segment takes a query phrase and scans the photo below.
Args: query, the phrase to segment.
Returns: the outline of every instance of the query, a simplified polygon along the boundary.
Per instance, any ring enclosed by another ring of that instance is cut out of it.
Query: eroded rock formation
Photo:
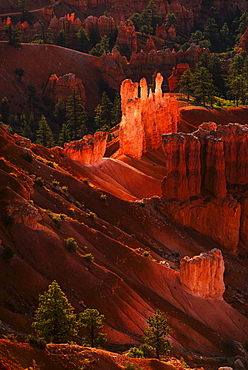
[[[46,90],[46,93],[53,102],[56,103],[60,97],[63,101],[66,101],[71,94],[71,93],[74,88],[82,100],[82,104],[85,105],[86,101],[85,89],[81,79],[77,78],[74,73],[69,73],[67,74],[59,77],[55,74],[50,77],[48,83]]]
[[[221,251],[218,249],[213,249],[207,253],[202,253],[198,256],[191,258],[187,256],[180,260],[180,273],[179,275],[181,284],[188,290],[192,293],[204,298],[221,298],[225,290],[225,287],[223,279],[224,269],[224,262]]]
[[[106,132],[97,132],[93,135],[88,135],[84,136],[83,139],[64,144],[65,146],[64,153],[66,153],[71,159],[76,160],[86,165],[88,165],[99,161],[102,159],[106,149],[106,144],[108,133]]]
[[[246,30],[242,36],[241,36],[239,41],[239,45],[243,50],[248,51],[248,28],[246,28]]]
[[[225,126],[208,123],[201,124],[198,130],[191,134],[175,133],[163,135],[163,146],[166,159],[166,166],[167,174],[162,183],[162,193],[164,199],[173,200],[168,202],[165,201],[161,207],[161,211],[171,217],[177,222],[190,227],[204,235],[208,236],[227,249],[234,251],[240,239],[246,244],[248,243],[247,225],[248,211],[246,195],[242,188],[248,184],[248,127],[231,123]],[[241,192],[245,197],[241,199],[235,197],[235,192]]]
[[[163,79],[162,75],[157,73],[155,89],[154,93],[148,91],[148,86],[144,77],[139,83],[134,83],[130,80],[124,80],[121,86],[122,116],[119,135],[120,141],[120,154],[126,154],[139,159],[148,149],[157,149],[161,144],[161,134],[168,132],[176,132],[179,116],[178,103],[176,98],[172,97],[168,94],[163,94],[161,86]],[[138,97],[138,90],[140,87],[140,97]]]
[[[172,68],[172,73],[170,77],[168,79],[168,87],[170,92],[174,92],[174,91],[178,90],[179,85],[178,84],[181,77],[184,72],[188,69],[189,69],[189,64],[187,63],[179,63],[177,66]]]
[[[84,20],[84,27],[88,35],[91,36],[94,32],[94,36],[99,39],[103,36],[105,35],[109,37],[113,37],[116,31],[116,25],[114,20],[113,17],[108,17],[104,15],[100,16],[99,18],[91,15]]]

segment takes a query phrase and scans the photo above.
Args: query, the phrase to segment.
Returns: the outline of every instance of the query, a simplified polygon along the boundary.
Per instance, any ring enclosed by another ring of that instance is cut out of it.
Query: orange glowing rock
[[[106,132],[97,132],[93,135],[95,136],[89,135],[84,136],[81,140],[74,141],[66,144],[65,145],[64,153],[68,155],[72,159],[80,162],[86,165],[88,165],[102,160],[104,154],[106,149],[106,144],[108,133]]]
[[[139,158],[149,149],[157,149],[161,144],[161,136],[163,133],[176,132],[179,116],[178,103],[176,99],[168,94],[163,94],[161,88],[163,77],[159,73],[156,78],[155,93],[148,92],[147,81],[143,78],[139,83],[134,83],[130,80],[124,80],[121,86],[122,118],[120,125],[120,132],[119,136],[120,140],[120,154],[130,155],[135,158]],[[140,87],[140,97],[137,96]]]
[[[215,298],[221,298],[225,290],[225,287],[223,279],[224,269],[224,262],[221,251],[218,249],[213,249],[207,253],[202,253],[198,256],[191,258],[187,256],[183,258],[180,262],[180,281],[183,286],[191,292],[201,297],[206,298],[210,297]]]

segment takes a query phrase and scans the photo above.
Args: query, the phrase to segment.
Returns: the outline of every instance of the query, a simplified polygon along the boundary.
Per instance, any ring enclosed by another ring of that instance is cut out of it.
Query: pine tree
[[[120,123],[122,115],[121,104],[121,100],[120,95],[121,94],[117,93],[114,100],[113,107],[111,113],[112,118],[111,121],[111,125],[113,126],[118,124],[119,123]]]
[[[34,328],[38,336],[43,339],[48,343],[67,343],[71,341],[73,337],[77,334],[77,325],[76,316],[74,313],[74,309],[68,301],[67,297],[61,289],[58,283],[54,280],[48,288],[48,291],[43,294],[39,296],[39,304],[35,316],[35,321],[32,325]]]
[[[190,69],[187,69],[182,75],[179,82],[180,90],[181,91],[187,94],[187,100],[189,100],[189,96],[191,91],[192,91],[191,84],[193,76],[193,75]]]
[[[168,339],[166,339],[167,334],[170,332],[170,328],[166,325],[167,319],[165,315],[159,310],[156,310],[153,316],[149,316],[146,322],[150,325],[145,329],[144,334],[145,332],[144,342],[155,349],[156,353],[156,358],[159,359],[162,354],[169,354],[170,352],[171,347],[170,343]]]
[[[21,81],[21,80],[24,74],[24,69],[20,67],[15,69],[15,74],[19,77],[20,83]]]
[[[83,337],[84,345],[89,345],[92,347],[103,344],[106,340],[105,338],[105,334],[101,332],[103,326],[102,324],[105,317],[99,313],[97,309],[86,309],[86,310],[80,313],[78,322],[83,331]]]
[[[79,46],[79,50],[84,53],[88,53],[90,48],[90,40],[84,28],[82,27],[81,26],[76,35],[76,36],[78,40]]]
[[[101,41],[94,46],[96,47],[94,47],[90,50],[90,54],[100,57],[103,53],[105,51],[107,53],[111,52],[110,51],[109,36],[108,38],[105,34],[101,39]]]
[[[38,123],[38,129],[36,133],[37,137],[36,143],[44,146],[50,148],[54,146],[54,141],[52,131],[50,127],[47,122],[46,118],[43,115]]]
[[[211,75],[208,70],[207,68],[201,66],[201,64],[198,64],[196,69],[193,75],[193,77],[191,85],[192,89],[197,101],[202,102],[205,107],[207,102],[208,100],[212,105],[213,96],[215,91],[213,81]]]
[[[71,135],[70,130],[67,124],[63,124],[62,127],[61,134],[60,132],[58,144],[63,147],[65,143],[67,143],[71,141]]]
[[[166,29],[169,29],[171,25],[174,25],[177,31],[179,29],[179,25],[176,17],[174,13],[169,13],[166,15],[165,24]]]
[[[14,27],[13,26],[11,22],[9,24],[5,26],[4,31],[5,34],[8,38],[8,43],[11,45],[16,46],[20,41],[19,32],[18,28]]]
[[[62,99],[59,98],[55,106],[53,114],[55,120],[57,124],[58,124],[61,128],[63,124],[66,123],[66,110],[65,105]]]
[[[101,102],[102,103],[98,104],[95,110],[95,123],[98,128],[98,129],[102,130],[107,131],[109,130],[112,124],[112,115],[111,113],[113,108],[113,104],[112,103],[105,92],[103,92]]]
[[[73,89],[71,94],[68,99],[66,105],[66,115],[67,121],[69,126],[72,131],[72,139],[77,139],[82,137],[81,135],[82,131],[86,132],[86,126],[85,126],[87,119],[87,115],[85,109],[82,104],[81,98],[80,97],[77,93],[75,89]]]
[[[66,46],[66,35],[64,30],[61,30],[59,33],[57,40],[57,43],[55,43],[59,46],[64,47]]]

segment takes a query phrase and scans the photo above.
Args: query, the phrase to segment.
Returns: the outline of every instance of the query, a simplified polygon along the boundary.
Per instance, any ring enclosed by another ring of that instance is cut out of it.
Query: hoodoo
[[[191,292],[195,294],[204,298],[212,297],[213,298],[221,298],[225,290],[225,287],[223,279],[224,267],[224,262],[221,251],[218,249],[213,249],[207,253],[202,253],[198,256],[191,258],[187,256],[183,258],[180,262],[180,278],[181,284],[185,287]]]
[[[121,88],[122,114],[122,119],[120,125],[120,154],[126,154],[139,159],[149,149],[156,149],[160,147],[161,143],[161,134],[177,132],[179,116],[179,112],[177,99],[167,94],[163,94],[161,87],[163,80],[162,74],[158,73],[156,78],[155,85],[155,92],[148,91],[147,81],[143,78],[139,83],[134,83],[130,80],[123,81]]]

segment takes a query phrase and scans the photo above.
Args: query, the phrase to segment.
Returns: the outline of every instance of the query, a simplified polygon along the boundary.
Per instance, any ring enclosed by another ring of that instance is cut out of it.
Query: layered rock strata
[[[157,149],[161,144],[161,134],[168,132],[176,132],[179,118],[178,102],[175,97],[172,97],[168,94],[163,94],[161,86],[163,79],[162,74],[157,74],[155,86],[155,92],[148,91],[148,86],[144,77],[139,83],[134,83],[130,80],[123,81],[120,92],[122,105],[122,119],[120,125],[119,137],[120,141],[120,148],[119,153],[129,155],[135,158],[139,158],[149,149]]]
[[[247,230],[248,208],[246,195],[243,191],[248,183],[248,126],[231,123],[225,126],[208,123],[201,124],[198,130],[191,134],[175,133],[163,135],[163,146],[166,159],[166,175],[162,183],[162,198],[169,200],[161,203],[160,210],[181,224],[191,227],[202,234],[211,238],[219,244],[234,252],[240,240],[248,245],[248,234]],[[240,197],[235,200],[235,194],[241,192],[244,196],[241,202]]]
[[[88,135],[84,136],[83,139],[64,144],[65,146],[64,153],[68,155],[72,159],[80,162],[85,165],[88,165],[102,160],[104,154],[106,149],[106,144],[108,133],[106,132],[97,132],[93,135]]]
[[[180,271],[179,276],[181,284],[188,290],[192,293],[203,298],[221,298],[225,290],[225,287],[223,279],[224,269],[224,262],[222,254],[219,249],[213,249],[207,253],[202,253],[198,256],[191,258],[187,256],[180,260]]]

